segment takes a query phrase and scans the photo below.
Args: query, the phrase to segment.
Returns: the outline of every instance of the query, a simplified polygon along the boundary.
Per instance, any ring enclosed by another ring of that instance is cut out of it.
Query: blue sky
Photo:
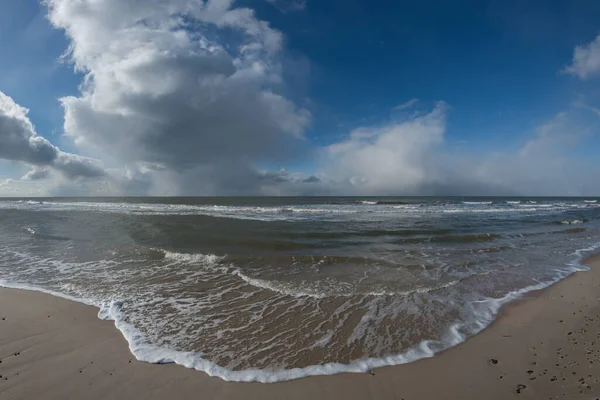
[[[52,28],[46,17],[47,11],[38,0],[4,0],[2,7],[3,11],[0,16],[0,86],[16,100],[30,108],[30,117],[43,133],[50,136],[62,129],[63,113],[58,102],[58,98],[67,94],[75,93],[81,78],[75,75],[71,66],[58,60],[69,44],[61,31]]]
[[[235,57],[237,44],[232,35],[237,29],[263,46],[275,34],[283,38],[275,56],[270,53],[253,54],[267,67],[271,77],[256,84],[297,107],[295,114],[285,116],[295,123],[275,126],[273,136],[283,131],[302,137],[292,143],[287,137],[271,148],[275,136],[262,137],[270,151],[225,154],[216,144],[209,159],[221,150],[222,157],[195,163],[191,154],[184,166],[172,161],[181,157],[161,154],[155,149],[145,149],[144,154],[130,158],[119,156],[98,137],[107,135],[75,118],[77,128],[92,133],[66,132],[65,111],[59,99],[69,96],[82,101],[85,90],[79,88],[86,74],[100,76],[103,66],[72,54],[60,59],[70,45],[88,52],[92,39],[77,36],[80,26],[56,12],[62,9],[68,17],[83,18],[70,0],[53,0],[47,5],[35,0],[4,0],[0,8],[0,91],[28,110],[37,135],[43,136],[60,151],[99,160],[106,168],[142,177],[149,194],[160,180],[181,179],[182,184],[159,192],[178,194],[202,170],[219,169],[244,159],[244,166],[232,167],[223,183],[206,193],[198,189],[193,194],[233,193],[304,194],[308,192],[291,185],[315,175],[324,184],[306,191],[362,193],[369,190],[389,194],[418,193],[426,180],[384,183],[356,192],[345,187],[341,182],[362,176],[359,170],[344,175],[342,164],[331,165],[331,146],[347,141],[355,130],[368,129],[377,141],[385,127],[398,127],[432,113],[438,101],[444,102],[442,151],[433,158],[471,159],[474,164],[480,159],[511,157],[539,135],[540,129],[559,115],[565,115],[558,148],[567,168],[599,168],[600,144],[600,116],[592,110],[600,107],[600,87],[596,81],[564,72],[573,62],[574,48],[592,43],[600,31],[600,3],[592,0],[569,1],[465,0],[384,1],[338,0],[314,1],[270,0],[239,1],[229,5],[229,10],[248,8],[253,10],[253,20],[269,23],[269,31],[257,39],[251,28],[238,22],[230,29],[199,17],[193,33],[212,39],[238,63],[249,62],[250,58]],[[161,148],[210,147],[222,128],[208,131],[206,120],[198,119],[181,134],[172,134],[172,142],[161,142]],[[28,169],[48,166],[22,162],[16,156],[0,163],[0,178],[19,180]],[[259,182],[259,189],[236,185],[249,172],[259,177],[274,176],[286,184],[278,188]],[[446,179],[423,162],[405,161],[391,167],[404,169],[407,165],[436,182]],[[494,166],[494,177],[508,192],[522,184],[505,177],[500,166]],[[45,189],[66,186],[64,175],[53,184],[34,182]],[[257,135],[267,127],[245,130],[243,126],[234,134]],[[208,137],[195,138],[186,145],[187,135],[206,130]],[[149,165],[161,164],[152,171],[164,171],[151,178],[147,173]],[[100,84],[89,92],[99,100]],[[564,193],[589,192],[565,187]],[[439,149],[438,139],[432,139],[430,147]],[[108,186],[124,191],[123,185],[113,183]],[[83,64],[82,70],[74,72],[74,63]],[[549,152],[542,157],[546,161],[556,154]],[[365,172],[363,181],[375,181]],[[53,6],[56,16],[47,19]],[[109,41],[122,45],[120,37]],[[153,14],[150,18],[171,18]],[[86,186],[77,176],[77,185]],[[413,141],[398,146],[414,146]],[[160,176],[167,169],[170,177]]]
[[[523,1],[328,1],[311,3],[303,13],[280,15],[274,25],[286,33],[290,49],[309,60],[313,73],[309,82],[311,96],[323,108],[316,111],[319,118],[313,130],[316,140],[331,141],[330,136],[368,120],[387,119],[391,108],[412,98],[430,102],[442,99],[452,106],[448,134],[449,139],[457,141],[466,140],[479,147],[504,145],[506,140],[518,140],[519,136],[563,109],[587,86],[558,72],[571,60],[574,46],[588,41],[599,32],[600,6],[599,2],[535,1],[523,6]]]

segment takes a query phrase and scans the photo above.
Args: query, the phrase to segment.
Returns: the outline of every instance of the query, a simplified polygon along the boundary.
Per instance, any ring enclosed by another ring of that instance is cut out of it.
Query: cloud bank
[[[457,150],[447,142],[449,106],[441,100],[428,108],[416,98],[389,110],[392,118],[376,126],[357,127],[332,144],[313,146],[305,136],[313,118],[304,101],[294,97],[286,83],[284,38],[280,32],[258,18],[250,8],[236,7],[233,0],[44,0],[52,26],[63,31],[71,43],[63,58],[83,77],[78,95],[60,98],[64,111],[64,133],[81,155],[64,152],[37,133],[24,108],[0,92],[0,158],[29,164],[33,168],[19,180],[0,180],[0,193],[42,193],[54,195],[484,195],[600,195],[592,183],[600,178],[599,167],[571,157],[569,152],[594,136],[600,122],[590,105],[573,104],[536,128],[520,143],[501,151],[489,151],[484,154]],[[600,71],[600,37],[575,49],[572,64],[564,70],[587,81]],[[300,172],[278,167],[271,171],[260,166],[290,164],[290,160],[311,160],[311,170]],[[285,12],[304,9],[305,1],[266,0]],[[593,121],[579,115],[588,112]]]
[[[0,91],[0,159],[22,162],[34,166],[34,170],[26,175],[26,179],[39,179],[43,173],[47,178],[51,168],[72,179],[83,177],[84,178],[99,177],[104,175],[104,171],[97,161],[74,154],[63,152],[43,137],[37,134],[33,125],[27,116],[28,110],[15,103],[12,98]]]
[[[440,101],[430,111],[412,113],[402,119],[377,127],[364,127],[355,129],[343,140],[326,147],[322,152],[323,166],[317,175],[327,187],[320,190],[355,195],[548,195],[598,195],[598,189],[591,183],[600,179],[600,169],[598,165],[579,161],[569,156],[569,150],[575,149],[592,137],[599,124],[597,118],[586,119],[575,105],[535,129],[523,143],[510,150],[487,153],[469,153],[452,150],[447,141],[447,115],[450,107]]]

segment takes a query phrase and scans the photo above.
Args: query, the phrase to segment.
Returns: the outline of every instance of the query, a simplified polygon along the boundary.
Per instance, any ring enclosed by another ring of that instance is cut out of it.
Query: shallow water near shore
[[[99,306],[101,318],[114,319],[138,359],[153,362],[175,362],[228,380],[273,382],[311,375],[367,370],[381,366],[408,362],[427,357],[464,340],[493,322],[500,306],[528,291],[542,288],[583,268],[578,263],[600,245],[600,205],[596,199],[458,198],[252,198],[12,199],[0,200],[0,278],[4,285],[36,288]]]

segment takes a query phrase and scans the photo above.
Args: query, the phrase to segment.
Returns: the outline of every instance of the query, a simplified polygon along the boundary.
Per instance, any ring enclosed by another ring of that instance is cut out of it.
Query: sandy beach
[[[508,306],[493,325],[460,345],[431,358],[404,365],[378,369],[369,374],[344,374],[314,377],[274,384],[246,383],[231,383],[176,365],[154,365],[136,361],[128,350],[126,342],[112,322],[99,320],[95,308],[37,292],[0,288],[0,396],[3,400],[16,399],[116,399],[139,398],[151,399],[174,398],[230,399],[327,399],[334,398],[357,399],[574,399],[599,399],[600,392],[600,257],[593,257],[585,262],[593,268],[586,272],[580,272],[538,293],[530,293],[523,299]]]

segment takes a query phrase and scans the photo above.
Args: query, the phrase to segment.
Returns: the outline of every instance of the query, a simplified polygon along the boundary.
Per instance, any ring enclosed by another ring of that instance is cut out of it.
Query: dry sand
[[[0,399],[197,399],[407,399],[600,399],[600,256],[587,261],[593,267],[591,271],[582,272],[506,308],[503,314],[491,327],[460,345],[431,358],[409,364],[378,369],[372,374],[345,374],[315,377],[275,384],[231,383],[176,365],[154,365],[136,361],[128,351],[127,344],[111,322],[97,320],[97,309],[41,293],[0,288]]]

